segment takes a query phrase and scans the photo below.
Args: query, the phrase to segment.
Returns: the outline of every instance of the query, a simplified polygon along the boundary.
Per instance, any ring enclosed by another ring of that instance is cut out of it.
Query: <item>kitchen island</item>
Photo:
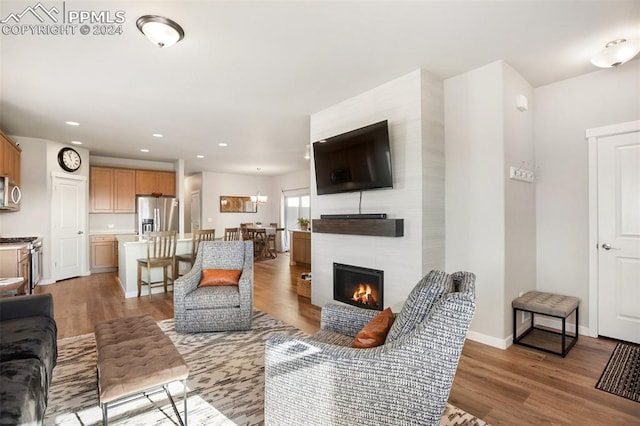
[[[123,289],[126,298],[137,297],[138,293],[137,280],[137,259],[146,258],[147,254],[147,239],[141,236],[128,234],[130,235],[116,235],[116,239],[118,244],[118,278]],[[176,255],[181,254],[186,254],[191,252],[192,238],[192,234],[185,234],[183,238],[177,238]],[[153,281],[162,281],[162,268],[154,268],[151,273]],[[152,293],[160,293],[164,291],[161,287],[152,288]],[[148,287],[143,287],[143,295],[148,293]],[[168,289],[172,289],[171,281]]]

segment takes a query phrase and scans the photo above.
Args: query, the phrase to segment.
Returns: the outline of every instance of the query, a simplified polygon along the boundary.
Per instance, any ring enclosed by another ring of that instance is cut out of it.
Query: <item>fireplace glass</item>
[[[334,283],[334,300],[342,302],[363,308],[377,310],[383,310],[383,292],[384,271],[349,265],[333,263]]]

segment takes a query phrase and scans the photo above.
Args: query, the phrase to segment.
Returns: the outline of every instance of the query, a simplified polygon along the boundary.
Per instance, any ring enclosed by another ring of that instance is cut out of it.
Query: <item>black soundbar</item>
[[[374,213],[372,214],[321,214],[321,219],[387,219],[387,213]]]

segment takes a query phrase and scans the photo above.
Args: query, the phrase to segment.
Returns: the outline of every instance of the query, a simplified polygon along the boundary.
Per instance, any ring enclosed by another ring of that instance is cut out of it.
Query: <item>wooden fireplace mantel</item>
[[[312,232],[322,233],[343,234],[372,236],[395,237],[400,237],[404,236],[404,219],[312,219]]]

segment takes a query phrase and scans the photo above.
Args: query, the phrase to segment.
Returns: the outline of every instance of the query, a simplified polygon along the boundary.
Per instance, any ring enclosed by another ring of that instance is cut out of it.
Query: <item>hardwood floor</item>
[[[594,387],[616,344],[613,340],[582,337],[565,358],[518,346],[502,350],[471,341],[466,342],[450,396],[450,402],[494,425],[640,425],[640,404],[635,402],[600,391]],[[125,299],[113,273],[72,279],[37,288],[37,292],[53,293],[55,317],[58,325],[59,339],[92,332],[95,323],[105,319],[147,313],[159,320],[173,317],[172,293]],[[296,278],[309,269],[299,266],[290,267],[288,254],[282,254],[276,259],[255,262],[254,304],[256,308],[266,312],[308,333],[319,330],[320,309],[310,304],[309,300],[298,296],[296,290]]]

